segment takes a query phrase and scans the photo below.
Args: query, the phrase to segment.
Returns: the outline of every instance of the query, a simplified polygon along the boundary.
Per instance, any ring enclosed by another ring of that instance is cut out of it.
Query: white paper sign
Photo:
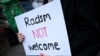
[[[69,43],[68,37],[65,24],[64,17],[62,11],[61,5],[59,0],[55,2],[55,1],[49,3],[45,5],[30,11],[21,15],[15,17],[15,18],[19,31],[25,35],[25,41],[23,43],[24,48],[26,53],[26,55],[40,55],[38,54],[42,53],[52,56],[60,55],[63,56],[71,56],[71,53]]]

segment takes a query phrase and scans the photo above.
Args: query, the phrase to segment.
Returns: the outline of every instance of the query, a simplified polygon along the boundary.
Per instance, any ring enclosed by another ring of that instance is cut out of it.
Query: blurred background
[[[43,3],[44,0],[0,0],[0,56],[25,56],[25,54],[22,44],[18,42],[17,35],[18,31],[14,18],[16,16],[24,13],[36,8],[41,6],[53,0],[45,0],[45,3],[44,1]]]

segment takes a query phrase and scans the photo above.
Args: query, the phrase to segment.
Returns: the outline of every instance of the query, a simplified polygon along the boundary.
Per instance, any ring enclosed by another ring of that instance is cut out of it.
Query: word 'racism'
[[[32,26],[30,25],[40,24],[38,23],[46,22],[48,18],[50,21],[51,19],[51,17],[49,13],[41,15],[36,15],[38,16],[34,18],[30,18],[30,19],[27,17],[24,18],[24,20],[27,28],[28,25]]]

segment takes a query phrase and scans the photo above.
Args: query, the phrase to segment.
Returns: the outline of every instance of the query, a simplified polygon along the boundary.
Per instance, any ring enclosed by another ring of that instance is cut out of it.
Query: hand
[[[25,37],[22,33],[17,33],[18,39],[18,40],[20,43],[24,41]]]
[[[40,56],[48,56],[46,54],[40,53]]]

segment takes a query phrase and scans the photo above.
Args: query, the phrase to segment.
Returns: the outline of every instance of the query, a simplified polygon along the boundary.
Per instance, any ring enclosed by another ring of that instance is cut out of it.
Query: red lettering
[[[40,28],[38,29],[39,33],[38,32],[39,36],[40,37],[44,37],[44,33],[42,29]]]
[[[39,38],[38,30],[36,28],[36,34],[35,31],[32,31],[34,38],[38,37]]]
[[[47,37],[46,27],[41,28],[43,29],[46,36]]]
[[[44,27],[36,29],[36,31],[32,31],[34,38],[42,38],[40,37],[44,38],[42,37],[47,37],[47,34],[46,27]]]

